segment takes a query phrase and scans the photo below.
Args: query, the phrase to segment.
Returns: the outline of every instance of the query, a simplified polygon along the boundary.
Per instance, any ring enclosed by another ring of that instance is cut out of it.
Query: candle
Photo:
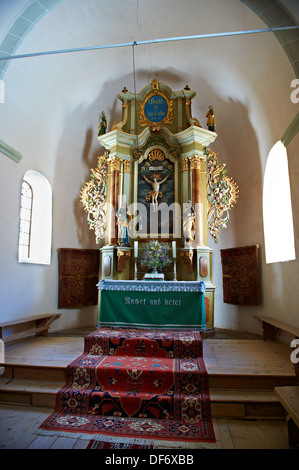
[[[135,241],[134,244],[134,257],[137,258],[138,256],[138,241]]]
[[[176,258],[176,242],[174,241],[172,241],[172,250],[173,258]]]

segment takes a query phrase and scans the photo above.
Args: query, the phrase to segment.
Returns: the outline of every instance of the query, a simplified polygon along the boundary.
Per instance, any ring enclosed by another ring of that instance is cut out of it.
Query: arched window
[[[30,254],[30,237],[31,229],[32,211],[33,193],[31,185],[23,178],[22,187],[21,197],[20,220],[19,245],[19,256],[23,259],[29,258]]]
[[[292,209],[287,152],[285,147],[280,140],[272,148],[268,156],[264,177],[263,198],[263,216],[266,263],[288,261],[296,259],[294,237]]]
[[[20,215],[19,250],[19,262],[41,264],[50,264],[51,260],[52,224],[52,192],[51,187],[47,179],[41,174],[33,170],[28,170],[24,176],[22,184]]]

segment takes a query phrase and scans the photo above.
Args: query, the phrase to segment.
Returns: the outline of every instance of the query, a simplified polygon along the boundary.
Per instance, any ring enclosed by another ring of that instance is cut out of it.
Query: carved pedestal
[[[123,247],[118,247],[117,250],[117,271],[120,272],[125,272],[127,268],[128,262],[130,260],[131,254],[131,248]]]

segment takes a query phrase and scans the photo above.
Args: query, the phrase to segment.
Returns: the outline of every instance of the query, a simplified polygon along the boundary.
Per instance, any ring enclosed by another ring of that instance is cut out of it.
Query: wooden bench
[[[32,335],[39,336],[38,335],[47,336],[50,324],[57,318],[61,317],[61,314],[41,314],[41,315],[5,322],[0,322],[0,339],[2,339],[4,343],[6,343],[19,340]]]
[[[287,324],[278,320],[272,319],[269,317],[262,316],[258,316],[254,315],[254,317],[260,321],[262,325],[263,329],[263,341],[270,340],[275,341],[278,331],[283,331],[288,333],[292,335],[296,338],[299,338],[299,328]],[[299,386],[299,362],[293,364],[296,377],[296,382]],[[292,343],[291,346],[292,349]]]
[[[277,396],[282,405],[286,411],[287,415],[287,420],[289,443],[290,446],[295,447],[299,445],[299,386],[284,386],[282,387],[275,387],[274,389]]]
[[[287,324],[269,317],[259,316],[254,315],[255,318],[259,320],[262,324],[263,330],[263,339],[264,341],[268,339],[271,340],[275,341],[276,337],[277,334],[279,330],[284,331],[295,336],[297,338],[299,338],[299,328]]]

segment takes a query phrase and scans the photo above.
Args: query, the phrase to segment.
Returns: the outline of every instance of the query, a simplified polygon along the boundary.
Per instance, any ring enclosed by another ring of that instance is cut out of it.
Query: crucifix
[[[158,177],[154,177],[152,181],[148,179],[144,174],[143,176],[146,181],[147,182],[152,185],[151,198],[152,196],[153,211],[156,212],[157,212],[158,208],[158,198],[160,190],[160,185],[166,181],[168,179],[169,175],[166,176],[162,181],[158,181],[157,178]]]

